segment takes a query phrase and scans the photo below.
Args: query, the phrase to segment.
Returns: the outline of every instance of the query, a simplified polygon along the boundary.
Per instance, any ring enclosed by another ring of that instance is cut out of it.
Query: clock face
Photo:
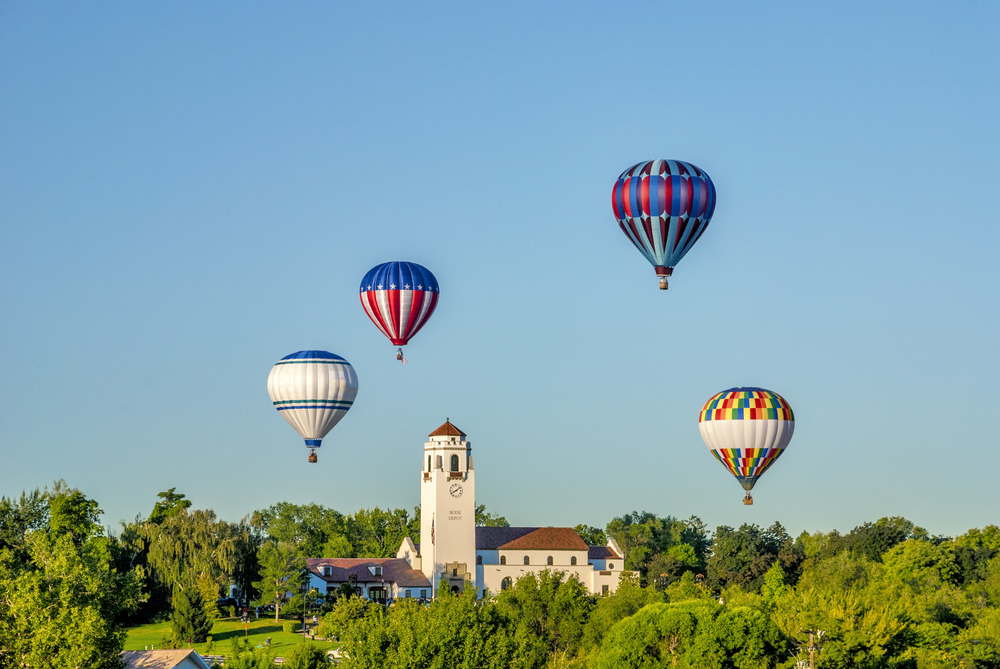
[[[463,489],[461,485],[456,483],[451,485],[449,491],[452,497],[459,498],[463,493]]]

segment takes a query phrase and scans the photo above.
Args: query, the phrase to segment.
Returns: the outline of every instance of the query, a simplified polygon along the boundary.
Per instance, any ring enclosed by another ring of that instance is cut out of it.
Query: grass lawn
[[[263,644],[267,637],[271,637],[271,646],[277,656],[285,656],[292,646],[303,642],[302,634],[290,634],[282,631],[283,620],[277,623],[271,618],[261,618],[256,620],[251,618],[248,625],[248,637],[252,645]],[[123,650],[141,650],[155,646],[159,647],[162,637],[171,635],[171,622],[164,622],[135,627],[128,630],[128,636]],[[212,654],[229,656],[231,648],[231,639],[235,637],[244,638],[244,627],[239,618],[229,618],[216,621],[211,634],[216,645]],[[340,644],[316,640],[315,643],[324,650],[339,647]],[[208,654],[205,643],[191,645],[200,655]]]

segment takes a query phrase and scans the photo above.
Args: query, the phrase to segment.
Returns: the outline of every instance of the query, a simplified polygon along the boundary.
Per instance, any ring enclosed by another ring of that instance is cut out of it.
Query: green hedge
[[[301,629],[301,621],[283,621],[283,631],[286,633],[298,633]]]

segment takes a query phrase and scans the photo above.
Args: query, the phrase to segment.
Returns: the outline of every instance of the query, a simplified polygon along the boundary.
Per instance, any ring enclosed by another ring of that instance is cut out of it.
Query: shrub
[[[230,618],[235,618],[236,616],[236,607],[233,605],[229,605],[228,608],[228,613]]]
[[[290,621],[284,621],[282,626],[285,633],[298,633],[301,629],[301,621]]]
[[[326,655],[316,644],[307,642],[293,646],[287,655],[284,666],[288,669],[322,669],[328,666]]]

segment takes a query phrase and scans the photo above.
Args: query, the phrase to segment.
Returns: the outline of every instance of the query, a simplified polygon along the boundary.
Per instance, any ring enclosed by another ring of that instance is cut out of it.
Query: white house
[[[422,572],[411,568],[410,564],[404,559],[394,558],[319,558],[307,560],[307,566],[310,572],[310,588],[314,588],[320,593],[333,593],[346,583],[351,585],[356,594],[381,602],[402,597],[423,598],[430,598],[432,592],[431,585]]]
[[[447,421],[430,435],[423,452],[421,478],[421,541],[417,545],[409,538],[404,539],[395,558],[371,559],[320,558],[308,560],[312,585],[322,593],[335,591],[342,583],[352,583],[358,592],[380,601],[405,597],[433,597],[442,578],[456,592],[474,586],[480,594],[504,590],[523,575],[548,569],[576,575],[592,594],[608,594],[617,588],[624,566],[624,553],[613,539],[604,546],[588,546],[572,528],[536,527],[475,527],[475,479],[471,443],[466,440],[466,434]]]

